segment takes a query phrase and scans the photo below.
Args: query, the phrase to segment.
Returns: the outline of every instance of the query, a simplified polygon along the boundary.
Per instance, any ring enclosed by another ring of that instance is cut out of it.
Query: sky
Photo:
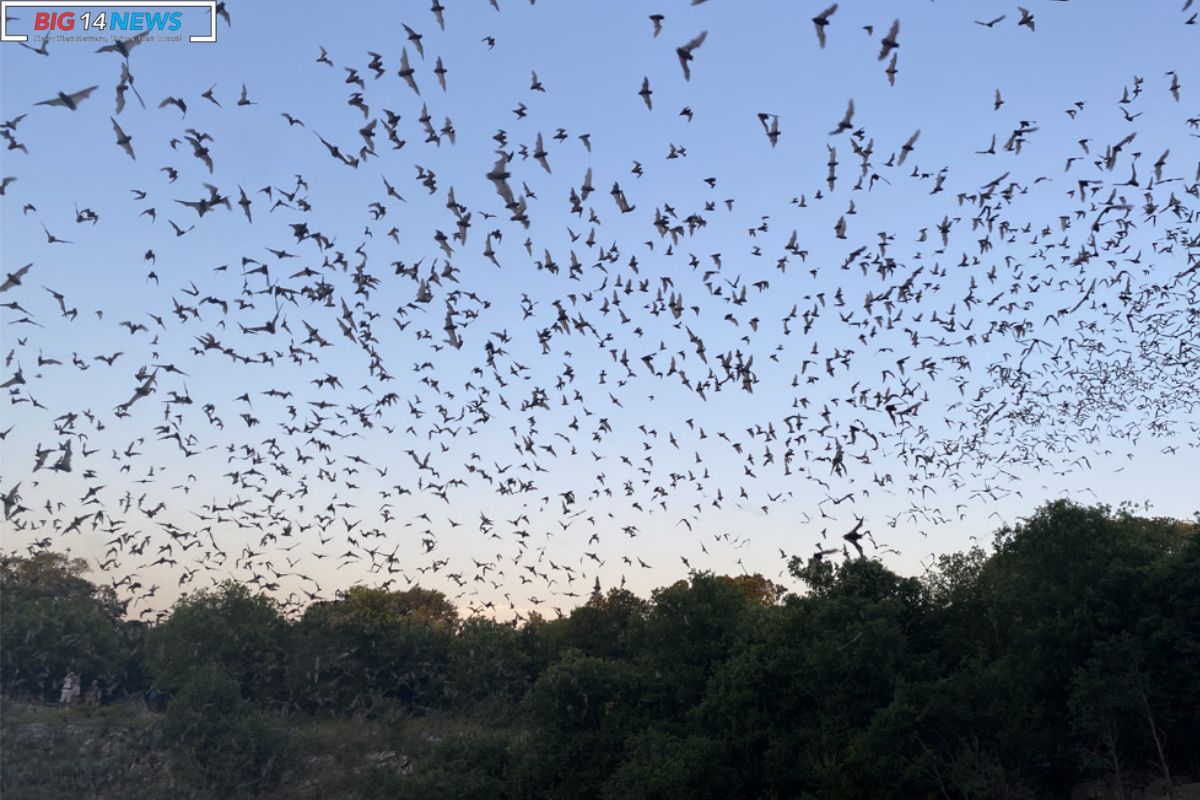
[[[252,581],[293,605],[360,583],[434,587],[498,617],[568,609],[589,595],[594,580],[644,593],[698,570],[760,572],[787,585],[786,557],[843,547],[842,533],[861,530],[866,555],[915,574],[935,555],[975,544],[1050,499],[1137,504],[1155,514],[1190,518],[1196,511],[1196,294],[1194,209],[1200,144],[1190,58],[1198,28],[1178,4],[1032,2],[1033,31],[1009,3],[840,3],[820,48],[811,19],[825,3],[571,3],[446,0],[443,31],[426,3],[230,4],[215,44],[148,41],[131,50],[124,110],[115,111],[124,58],[92,41],[49,41],[47,56],[9,42],[0,47],[0,122],[20,117],[1,152],[0,273],[34,265],[2,296],[3,382],[21,372],[0,403],[0,489],[12,506],[2,529],[4,550],[49,547],[83,556],[144,614],[223,578]],[[528,221],[515,220],[488,176],[502,150]],[[893,19],[900,20],[894,87],[877,55]],[[201,215],[181,202],[209,197],[208,184],[232,202]],[[675,50],[706,31],[686,81]],[[76,109],[35,104],[97,84]],[[184,34],[208,27],[202,11],[184,11]],[[195,157],[187,136],[202,137],[214,167]],[[9,31],[26,32],[31,10],[16,9]],[[419,95],[397,75],[405,50]],[[209,335],[242,357],[239,361],[200,344]],[[118,147],[113,119],[130,138],[135,159]],[[448,302],[462,347],[446,342]],[[622,213],[610,192],[617,183],[634,209]],[[589,169],[595,191],[572,210]],[[746,369],[728,382],[719,356]],[[851,129],[831,134],[853,100]],[[779,121],[774,147],[759,114]],[[71,441],[71,470],[52,469]],[[373,153],[358,130],[375,120]],[[321,138],[359,161],[332,158]],[[532,155],[542,134],[548,171]]]

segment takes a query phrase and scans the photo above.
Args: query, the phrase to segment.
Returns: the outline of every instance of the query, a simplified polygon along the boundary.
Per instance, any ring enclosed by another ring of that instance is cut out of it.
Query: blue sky
[[[1142,218],[1143,194],[1189,201],[1199,154],[1189,59],[1197,29],[1175,5],[1033,3],[1036,32],[1018,26],[1016,6],[974,3],[841,4],[820,50],[810,20],[825,4],[723,2],[644,4],[447,2],[443,33],[425,3],[275,6],[233,2],[216,44],[149,43],[134,49],[129,66],[146,109],[130,94],[117,121],[132,138],[136,162],[117,148],[111,120],[122,57],[81,42],[50,42],[48,58],[10,43],[0,49],[0,118],[28,114],[12,134],[29,149],[0,152],[3,176],[15,176],[0,204],[4,273],[35,263],[22,285],[3,294],[31,313],[3,308],[3,349],[30,381],[4,403],[3,492],[19,481],[26,513],[3,530],[6,548],[41,539],[105,561],[108,520],[63,535],[91,486],[132,544],[149,537],[143,556],[121,552],[113,576],[135,571],[162,587],[150,606],[188,587],[293,561],[329,595],[354,581],[374,582],[365,548],[393,552],[409,578],[478,602],[569,607],[595,576],[645,592],[694,568],[779,573],[779,551],[807,555],[863,518],[893,566],[915,572],[930,553],[958,549],[1051,498],[1151,501],[1156,513],[1190,517],[1197,459],[1187,371],[1089,305],[1053,324],[1045,316],[1076,305],[1090,281],[1129,269],[1135,287],[1164,285],[1188,267],[1186,247],[1162,248],[1170,224]],[[934,472],[903,465],[902,450],[959,442],[982,415],[970,402],[1020,404],[988,367],[1017,362],[1030,335],[1050,344],[1032,357],[1030,385],[1061,401],[1081,398],[1080,375],[1102,376],[1074,421],[1065,414],[998,418],[970,464]],[[664,373],[672,356],[696,380],[705,376],[686,331],[650,307],[659,286],[683,294],[685,325],[704,340],[710,364],[723,352],[755,355],[753,395],[730,383],[704,401],[673,379],[652,377],[639,361],[648,354]],[[925,336],[914,348],[901,323],[864,342],[840,317],[919,269],[947,274],[901,312]],[[944,371],[920,384],[922,433],[845,403],[852,389],[902,385],[894,361],[936,358]],[[1000,313],[962,305],[973,281],[984,300],[1015,281],[1033,332],[970,345],[930,323],[951,306],[982,329]],[[434,231],[455,232],[448,188],[473,214],[466,245],[453,244],[458,287],[445,280],[402,331],[390,319],[418,290],[392,264],[444,264]],[[244,257],[267,263],[271,282],[297,289],[311,281],[287,276],[311,266],[334,288],[338,305],[280,303],[292,335],[241,334],[275,316],[270,295],[238,295],[266,287],[263,275],[242,276]],[[1088,244],[1093,207],[1115,190],[1139,209],[1123,241],[1081,268],[1058,261]],[[33,470],[35,451],[73,437],[55,430],[55,417],[87,408],[102,420],[70,474]],[[180,587],[176,580],[210,541],[163,569],[148,555],[172,540],[164,520],[191,536],[207,525],[228,559]],[[282,428],[307,401],[332,402],[328,439],[331,481],[294,457],[308,437]],[[852,425],[884,435],[883,449],[839,476],[819,460]],[[515,192],[528,188],[529,230],[514,222],[488,179],[503,128]],[[370,323],[391,381],[375,380],[362,350],[338,332],[341,298]],[[331,158],[315,134],[357,153],[362,125],[398,112],[397,151],[377,123],[375,153],[353,169]],[[851,98],[877,181],[861,190],[849,133],[830,136]],[[177,201],[203,198],[209,182],[237,201],[239,186],[252,198],[253,225],[233,206],[200,217]],[[814,430],[825,407],[831,429],[795,445],[794,474],[782,474],[786,417],[799,411]],[[284,352],[273,368],[190,351],[208,333],[246,354]],[[159,371],[154,393],[117,418],[112,410],[132,395],[139,366],[173,364],[187,375]],[[440,499],[422,491],[410,448],[462,484]],[[665,207],[707,223],[671,247],[653,225]],[[1018,189],[986,210],[958,199],[1006,173]],[[447,292],[474,292],[458,300],[463,349],[440,348]],[[1186,340],[1187,284],[1165,294],[1166,331]],[[844,263],[851,252],[877,253],[882,231],[896,268],[890,276]],[[555,301],[596,331],[553,335],[546,354],[536,335],[556,323]],[[537,490],[502,496],[466,464],[520,476]],[[900,18],[897,85],[888,86],[878,40]],[[301,364],[288,364],[287,348],[304,340],[307,321],[332,344]],[[168,412],[202,451],[189,459],[155,430]],[[301,174],[310,210],[271,207],[263,186],[293,191]],[[490,418],[434,431],[439,405],[456,418],[475,397]],[[390,392],[399,398],[367,431],[350,412]],[[260,517],[203,521],[204,505],[241,501]],[[33,104],[95,83],[101,87],[75,111]],[[508,331],[499,379],[482,366],[490,332]],[[456,142],[427,143],[418,119],[425,104],[437,130],[450,117]],[[210,295],[236,304],[227,315],[211,304],[185,323],[170,311]],[[210,134],[211,175],[183,141],[187,128]],[[321,545],[314,528],[292,535],[330,503],[343,503]],[[358,248],[379,284],[365,300],[353,290]],[[578,217],[567,198],[590,167],[595,190]],[[685,82],[674,49],[707,30]],[[301,221],[335,242],[326,254],[290,233]],[[369,117],[348,102],[347,66],[361,75]],[[787,312],[814,307],[822,293],[828,303],[806,335]],[[1111,173],[1091,161],[1136,130]],[[419,97],[396,75],[403,46],[415,71]],[[542,134],[551,172],[520,155]],[[1113,348],[1092,362],[1073,344],[1088,336]],[[1067,194],[1081,177],[1100,182],[1088,205]],[[779,115],[781,137],[772,149],[756,115]],[[1158,397],[1166,435],[1151,435],[1146,401]],[[916,129],[922,132],[904,166],[885,166]],[[1000,223],[981,254],[974,215]],[[839,179],[832,193],[825,184],[829,145],[836,146]],[[637,290],[602,314],[615,286],[632,279]],[[63,320],[45,286],[62,293],[79,317]],[[478,582],[475,561],[500,564],[506,575]],[[617,181],[636,210],[622,215],[608,192]],[[1147,187],[1155,159],[1169,147],[1163,183]],[[520,410],[535,388],[547,390],[549,409]],[[279,579],[281,597],[313,585],[293,575]],[[536,459],[516,451],[534,418]],[[496,229],[498,268],[482,256],[486,234]],[[955,217],[949,245],[939,254],[937,224]],[[186,390],[194,403],[164,411],[163,399]],[[746,432],[761,423],[782,434],[770,444]],[[845,365],[826,375],[824,359],[851,350]],[[100,222],[76,224],[75,207],[95,209]],[[165,96],[184,97],[189,111],[157,107]],[[422,35],[424,59],[406,38],[403,23]],[[1020,155],[1002,148],[1026,122]],[[368,51],[380,53],[387,73],[375,80]],[[340,376],[341,390],[312,384],[327,372]],[[445,93],[432,72],[439,55],[447,69]],[[1094,296],[1119,303],[1120,280]],[[748,286],[746,304],[727,303],[734,286]],[[794,229],[805,261],[783,249]],[[572,251],[584,266],[578,281],[567,275]],[[437,174],[434,194],[417,179],[424,169]],[[1181,100],[1171,98],[1169,69],[1179,73]],[[321,267],[338,250],[351,269]],[[480,514],[496,521],[495,538],[479,530]],[[145,322],[151,330],[130,335],[122,320]],[[652,12],[664,14],[662,35],[652,37]],[[73,244],[47,244],[41,225]],[[537,268],[548,249],[560,273]],[[1136,151],[1139,185],[1125,187]],[[229,474],[264,472],[240,487]],[[649,77],[653,111],[637,94]],[[1069,358],[1047,360],[1069,338]],[[112,367],[92,359],[124,350]],[[168,220],[196,229],[175,237]],[[1091,442],[1078,429],[1101,421]],[[970,370],[939,359],[964,355]],[[243,83],[254,105],[236,105]],[[209,402],[225,428],[206,421]],[[315,63],[322,46],[336,66]],[[283,455],[264,458],[273,437]],[[406,201],[387,197],[385,178]],[[530,91],[533,70],[546,92]]]

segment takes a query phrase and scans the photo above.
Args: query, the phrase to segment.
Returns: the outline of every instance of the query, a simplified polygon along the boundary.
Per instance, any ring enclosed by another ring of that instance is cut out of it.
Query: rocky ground
[[[0,708],[0,791],[5,800],[75,800],[84,797],[100,800],[207,800],[212,796],[183,761],[167,748],[163,739],[163,715],[146,710],[140,703],[119,703],[97,708],[78,706],[67,709],[52,706],[5,700]],[[295,752],[277,787],[257,796],[268,798],[355,798],[374,794],[371,789],[374,783],[387,783],[412,771],[414,755],[436,746],[444,736],[458,735],[460,724],[440,718],[373,720],[279,718],[277,723],[289,731]]]

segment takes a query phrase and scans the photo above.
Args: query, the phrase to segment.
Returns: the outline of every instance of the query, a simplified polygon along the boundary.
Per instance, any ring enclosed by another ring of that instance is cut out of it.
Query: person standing
[[[69,705],[73,703],[78,699],[80,693],[79,676],[71,669],[64,679],[60,695],[60,705]]]

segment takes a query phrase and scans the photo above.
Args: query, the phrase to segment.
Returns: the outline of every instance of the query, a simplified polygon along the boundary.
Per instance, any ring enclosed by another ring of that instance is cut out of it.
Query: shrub
[[[289,760],[291,749],[285,735],[267,722],[262,712],[241,696],[236,679],[220,666],[209,662],[194,670],[190,679],[168,706],[165,733],[168,743],[180,758],[184,768],[191,771],[215,794],[222,797],[239,796],[271,788],[278,782]]]

